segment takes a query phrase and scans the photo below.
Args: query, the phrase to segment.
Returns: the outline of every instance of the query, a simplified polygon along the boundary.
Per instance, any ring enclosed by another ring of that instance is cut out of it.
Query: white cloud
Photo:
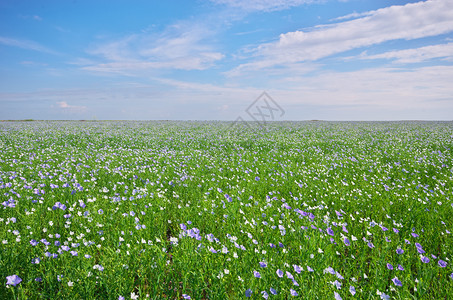
[[[368,12],[364,12],[360,13],[354,12],[350,14],[343,16],[332,19],[329,21],[340,21],[349,19],[353,19],[361,17],[368,16],[373,14],[373,11],[366,11]]]
[[[67,102],[63,101],[57,101],[56,103],[58,108],[62,109],[64,112],[75,113],[82,113],[86,111],[88,107],[84,106],[79,106],[69,105]]]
[[[321,58],[353,49],[382,43],[387,41],[401,39],[408,40],[445,34],[453,31],[453,1],[434,0],[399,6],[392,6],[368,12],[365,17],[343,22],[328,25],[316,26],[310,31],[297,31],[281,34],[278,41],[264,44],[256,48],[254,54],[258,59],[254,61],[240,65],[235,71],[264,69],[277,65],[281,65],[304,61],[314,61]]]
[[[453,60],[453,43],[448,43],[446,44],[442,44],[434,45],[411,49],[391,51],[385,52],[381,54],[371,55],[361,55],[360,58],[363,59],[395,59],[395,62],[400,63],[416,63],[426,61],[433,59],[440,58],[446,60]]]
[[[293,7],[299,6],[305,4],[309,4],[313,3],[322,2],[321,0],[246,0],[248,1],[240,0],[211,0],[211,2],[222,5],[227,5],[231,7],[239,8],[246,11],[274,11],[287,9]]]
[[[8,46],[16,47],[24,49],[47,53],[52,54],[58,54],[58,53],[52,50],[33,41],[20,39],[16,39],[5,37],[0,36],[0,44],[2,44]]]
[[[104,62],[83,67],[87,70],[110,72],[127,72],[154,69],[202,70],[210,67],[216,62],[222,59],[224,55],[213,48],[215,48],[210,40],[214,37],[214,33],[210,30],[202,26],[193,24],[189,25],[181,23],[168,27],[163,33],[157,34],[149,33],[133,34],[118,40],[101,45],[90,51],[90,54],[102,57]]]

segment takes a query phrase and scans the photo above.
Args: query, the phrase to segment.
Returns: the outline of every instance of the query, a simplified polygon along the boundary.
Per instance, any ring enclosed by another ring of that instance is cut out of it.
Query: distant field
[[[453,122],[301,122],[269,123],[265,128],[220,122],[61,122],[0,122],[0,281],[0,299],[200,299],[292,299],[451,299],[453,292],[453,200]]]

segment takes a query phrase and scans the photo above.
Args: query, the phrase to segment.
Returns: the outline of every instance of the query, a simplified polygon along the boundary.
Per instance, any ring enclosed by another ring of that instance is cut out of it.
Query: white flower
[[[72,281],[69,281],[68,284],[68,286],[72,287],[74,284]]]

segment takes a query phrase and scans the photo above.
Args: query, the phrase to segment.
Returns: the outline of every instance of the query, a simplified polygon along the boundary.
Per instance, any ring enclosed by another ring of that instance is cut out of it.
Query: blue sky
[[[247,120],[246,108],[265,90],[284,110],[285,114],[274,120],[308,120],[312,119],[335,120],[453,120],[453,0],[414,1],[326,0],[276,0],[116,1],[46,0],[40,1],[0,0],[0,119],[95,119],[154,120],[234,120],[239,117]]]

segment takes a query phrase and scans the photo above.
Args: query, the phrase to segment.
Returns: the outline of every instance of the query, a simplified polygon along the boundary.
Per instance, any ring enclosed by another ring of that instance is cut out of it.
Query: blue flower
[[[247,289],[245,292],[245,296],[247,297],[251,297],[252,291],[251,289]]]
[[[292,274],[290,272],[286,271],[286,275],[288,279],[294,280],[294,278]]]
[[[336,300],[342,300],[341,296],[336,292],[334,292],[334,296]]]
[[[8,276],[6,277],[7,281],[6,285],[11,285],[15,286],[21,282],[22,280],[19,276],[14,274],[15,275]]]
[[[447,262],[443,261],[444,260],[439,260],[438,263],[439,266],[443,268],[445,268],[447,266]]]
[[[298,296],[298,294],[295,290],[291,289],[290,288],[290,292],[292,296]]]
[[[278,276],[278,277],[282,278],[283,276],[283,271],[279,269],[276,271],[276,272]]]
[[[261,278],[261,276],[259,272],[257,271],[253,271],[254,276],[257,278]]]
[[[392,281],[396,286],[400,286],[401,288],[402,284],[401,281],[396,277],[392,279]]]

